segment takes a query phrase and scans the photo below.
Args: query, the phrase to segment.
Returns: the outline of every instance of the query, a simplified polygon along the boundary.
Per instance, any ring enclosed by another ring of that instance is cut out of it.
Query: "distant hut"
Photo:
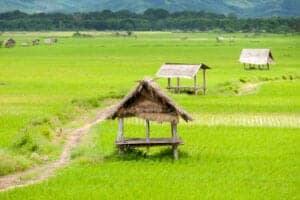
[[[34,39],[33,41],[32,39],[32,44],[33,46],[38,45],[39,45],[40,41],[39,39]]]
[[[6,39],[3,43],[2,45],[6,48],[11,48],[15,46],[16,45],[16,41],[14,39],[10,38],[8,39]]]
[[[52,44],[57,43],[58,40],[55,38],[47,38],[44,40],[45,44]]]
[[[166,95],[158,85],[152,79],[146,78],[148,79],[141,80],[136,88],[125,97],[113,110],[107,119],[114,119],[118,118],[119,122],[118,129],[118,136],[116,141],[116,145],[118,148],[120,153],[124,151],[124,149],[131,147],[147,147],[148,149],[152,146],[172,146],[173,149],[174,159],[178,159],[178,153],[177,146],[183,144],[182,138],[181,140],[177,135],[177,125],[179,122],[179,118],[183,119],[187,122],[192,121],[192,117],[188,113],[182,109],[171,99]],[[145,120],[146,128],[146,138],[124,138],[124,118],[135,117],[140,118]],[[150,138],[150,121],[155,121],[160,123],[167,122],[171,124],[171,128],[172,138]]]
[[[224,37],[218,36],[217,38],[216,36],[216,41],[219,43],[223,42],[225,40]]]
[[[233,36],[234,37],[230,37],[229,40],[230,43],[234,43],[236,38]]]
[[[268,69],[269,71],[269,65],[271,64],[275,64],[275,62],[272,53],[270,49],[243,49],[241,53],[239,61],[244,65],[244,69],[254,69],[257,65],[259,69]],[[248,64],[248,68],[247,66]]]
[[[25,42],[21,43],[21,46],[24,47],[28,47],[29,45],[29,43],[28,42]]]
[[[203,90],[203,94],[206,95],[206,89],[207,91],[206,84],[206,71],[207,69],[211,69],[210,67],[204,64],[191,64],[171,63],[166,63],[161,66],[161,67],[157,73],[157,76],[160,77],[167,78],[168,80],[168,84],[167,89],[169,90],[174,89],[176,93],[180,93],[181,90],[193,90],[194,94],[197,94],[198,90]],[[194,79],[194,86],[181,86],[180,83],[180,78]],[[200,70],[202,70],[203,81],[203,85],[199,86],[197,79],[197,75]],[[177,81],[177,85],[172,87],[171,83],[171,79],[176,77]]]

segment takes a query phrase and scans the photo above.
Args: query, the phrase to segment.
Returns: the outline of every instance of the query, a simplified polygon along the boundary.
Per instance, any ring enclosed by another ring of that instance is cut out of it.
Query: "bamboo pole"
[[[172,122],[171,124],[172,134],[172,138],[173,142],[177,141],[178,137],[177,136],[177,124]],[[174,160],[177,160],[178,158],[178,151],[177,144],[173,144],[173,152]]]
[[[148,119],[146,119],[146,139],[148,143],[150,140],[150,123]],[[150,146],[148,144],[147,148],[147,152],[148,154],[150,150]]]
[[[118,132],[117,141],[124,141],[124,120],[123,118],[119,118],[118,125]],[[122,147],[119,147],[119,154],[122,154],[123,152],[123,151]]]
[[[124,119],[123,118],[119,118],[118,125],[118,134],[117,141],[123,141],[124,139]]]
[[[206,94],[206,71],[207,70],[203,69],[203,91],[204,97]]]
[[[177,78],[177,93],[181,94],[180,93],[180,78]]]
[[[170,90],[171,86],[171,78],[168,78],[168,90]]]
[[[197,81],[197,75],[195,75],[194,80],[194,94],[197,95],[197,90],[198,92],[197,86],[198,88]]]

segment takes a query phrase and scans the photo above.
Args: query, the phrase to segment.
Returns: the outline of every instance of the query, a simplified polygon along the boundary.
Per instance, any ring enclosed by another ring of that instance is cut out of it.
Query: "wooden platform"
[[[171,138],[152,138],[148,139],[142,138],[126,138],[121,141],[116,141],[117,148],[118,147],[127,147],[125,146],[131,147],[129,146],[136,147],[140,147],[147,146],[145,147],[152,146],[168,146],[179,145],[183,144],[183,142],[181,138],[176,138],[178,139],[174,140]]]

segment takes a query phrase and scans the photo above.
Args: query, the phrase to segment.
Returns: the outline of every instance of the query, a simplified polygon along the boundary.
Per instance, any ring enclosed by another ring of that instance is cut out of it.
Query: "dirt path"
[[[84,126],[73,131],[69,134],[65,145],[63,150],[59,158],[55,161],[51,163],[41,166],[36,167],[25,171],[2,177],[0,177],[0,192],[18,187],[26,186],[29,185],[40,182],[45,180],[51,176],[59,169],[65,166],[70,162],[71,150],[79,144],[83,136],[88,133],[91,127],[96,124],[104,120],[111,110],[113,108],[111,107],[98,111],[96,117],[91,121],[84,125]]]

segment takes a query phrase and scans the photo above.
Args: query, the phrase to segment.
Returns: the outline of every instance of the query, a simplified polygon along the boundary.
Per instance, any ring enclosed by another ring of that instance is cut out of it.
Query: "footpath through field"
[[[59,158],[55,161],[46,165],[36,167],[25,171],[2,177],[0,177],[0,192],[17,187],[21,187],[40,182],[46,179],[55,173],[58,169],[67,165],[70,161],[72,148],[76,147],[80,142],[83,136],[88,133],[91,127],[96,124],[104,120],[109,112],[114,107],[110,107],[105,109],[98,111],[96,117],[82,127],[75,130],[70,133],[67,138],[66,143],[62,152]]]

